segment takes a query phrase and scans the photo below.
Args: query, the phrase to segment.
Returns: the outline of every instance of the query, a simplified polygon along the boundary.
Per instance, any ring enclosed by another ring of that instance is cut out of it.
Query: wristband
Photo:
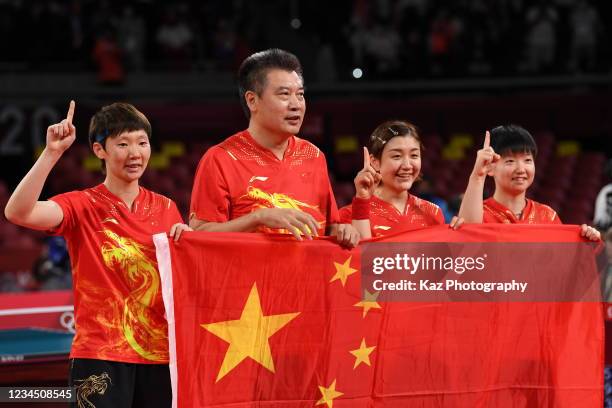
[[[371,199],[365,199],[357,197],[354,197],[352,203],[352,220],[365,220],[370,218],[370,205]]]

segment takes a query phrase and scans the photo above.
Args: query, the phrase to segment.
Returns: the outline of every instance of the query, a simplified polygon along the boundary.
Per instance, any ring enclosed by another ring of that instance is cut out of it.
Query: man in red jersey
[[[47,129],[47,145],[38,160],[13,193],[5,209],[5,216],[13,223],[37,230],[46,230],[65,237],[72,265],[76,332],[71,351],[70,384],[76,388],[76,406],[117,407],[169,407],[171,403],[167,329],[152,234],[169,231],[176,241],[187,227],[183,224],[175,203],[169,199],[139,186],[138,182],[146,167],[151,153],[149,142],[151,127],[146,117],[130,104],[117,103],[104,107],[90,119],[89,141],[96,156],[102,160],[106,176],[103,183],[88,189],[60,194],[47,201],[38,201],[44,183],[55,164],[76,138],[76,130],[72,123],[75,105],[72,101],[66,119]]]
[[[509,125],[495,127],[491,132],[486,132],[483,149],[478,151],[475,165],[470,178],[460,209],[459,216],[464,218],[466,222],[489,223],[562,224],[555,210],[546,205],[526,198],[526,192],[533,182],[535,175],[535,159],[537,155],[537,146],[531,134],[525,129],[516,125]],[[495,190],[494,195],[483,202],[483,195],[484,183],[487,175],[492,176],[495,182]],[[581,235],[593,241],[600,240],[600,234],[596,229],[583,224],[581,228]]]
[[[208,150],[200,161],[194,182],[191,201],[190,225],[197,230],[247,232],[257,231],[291,233],[299,240],[327,233],[335,236],[340,243],[350,247],[357,245],[360,236],[350,224],[339,224],[338,211],[330,184],[324,154],[314,145],[296,136],[302,124],[306,108],[301,64],[293,54],[277,49],[270,49],[251,55],[242,63],[238,74],[241,103],[249,120],[249,127]]]

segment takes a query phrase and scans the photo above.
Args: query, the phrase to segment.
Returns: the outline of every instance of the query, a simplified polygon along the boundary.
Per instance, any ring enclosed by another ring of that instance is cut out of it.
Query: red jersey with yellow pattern
[[[370,221],[372,237],[378,237],[388,235],[395,232],[417,227],[424,227],[444,224],[444,217],[442,211],[437,205],[433,203],[410,194],[408,194],[406,205],[403,214],[391,204],[373,195],[370,204]],[[341,223],[351,223],[352,219],[352,204],[339,209]]]
[[[62,208],[64,216],[62,223],[51,232],[65,237],[71,261],[73,280],[76,333],[70,354],[71,358],[87,358],[134,363],[168,363],[168,348],[167,325],[161,293],[161,285],[152,238],[153,234],[169,231],[172,225],[182,221],[176,205],[172,200],[141,187],[131,212],[122,200],[110,192],[104,184],[92,188],[61,194],[50,198]]]
[[[563,224],[556,212],[551,207],[526,198],[526,205],[520,217],[518,217],[510,210],[492,197],[490,197],[483,202],[483,223],[528,224]]]
[[[315,146],[309,142],[294,136],[290,137],[283,159],[279,160],[271,151],[259,145],[246,129],[230,137],[223,142],[210,148],[204,155],[199,164],[196,174],[191,199],[191,217],[210,222],[226,222],[240,217],[262,208],[286,208],[297,209],[311,214],[319,222],[319,233],[324,235],[325,227],[338,222],[338,211],[330,183],[324,154]],[[285,233],[286,231],[261,228],[260,231]]]

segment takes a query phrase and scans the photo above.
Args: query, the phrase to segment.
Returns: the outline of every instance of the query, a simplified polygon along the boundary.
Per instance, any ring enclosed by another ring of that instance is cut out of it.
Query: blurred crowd
[[[333,2],[285,0],[249,1],[243,0],[185,1],[162,3],[144,0],[123,2],[106,0],[40,1],[0,0],[0,35],[12,41],[0,41],[0,71],[49,72],[97,71],[104,82],[119,83],[133,71],[208,71],[234,73],[238,63],[253,51],[270,47],[286,48],[299,55],[311,80],[325,82],[362,77],[366,79],[407,79],[437,77],[493,76],[570,74],[611,72],[612,54],[605,40],[609,37],[612,6],[608,2],[591,0],[462,0],[451,2],[436,0],[338,0]]]

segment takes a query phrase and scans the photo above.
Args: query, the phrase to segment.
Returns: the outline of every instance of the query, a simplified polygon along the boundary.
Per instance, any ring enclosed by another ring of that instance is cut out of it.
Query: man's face
[[[492,175],[495,181],[496,189],[502,189],[505,193],[513,195],[524,193],[530,187],[533,182],[535,174],[535,164],[534,159],[531,153],[509,153],[502,156],[500,160],[495,165],[491,175]]]
[[[290,72],[278,69],[271,69],[266,76],[266,82],[260,96],[252,92],[247,92],[247,101],[251,110],[251,120],[258,126],[273,134],[294,135],[298,133],[301,127],[306,109],[303,82],[300,76],[294,71]]]

